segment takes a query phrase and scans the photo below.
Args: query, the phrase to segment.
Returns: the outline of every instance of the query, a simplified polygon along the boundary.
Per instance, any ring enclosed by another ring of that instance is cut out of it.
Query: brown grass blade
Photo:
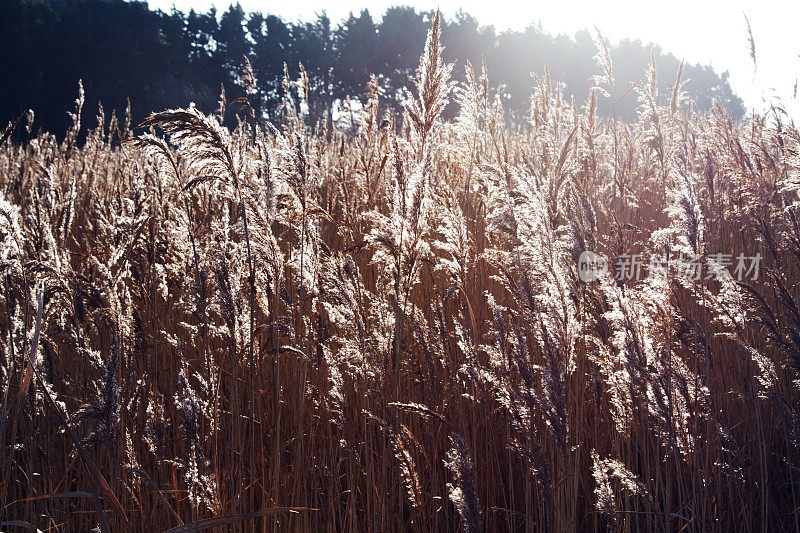
[[[37,501],[52,499],[66,499],[75,498],[73,499],[91,498],[95,497],[91,493],[84,491],[69,491],[71,492],[66,492],[42,495],[28,497],[16,500],[8,504],[3,508],[7,508],[18,503]]]
[[[34,370],[38,353],[40,335],[44,301],[44,283],[40,281],[37,302],[37,309],[33,337],[31,343],[31,347],[26,365],[21,382],[19,392],[19,397],[23,398],[27,393],[34,375]]]
[[[9,520],[7,521],[0,521],[0,527],[15,527],[22,528],[30,530],[39,531],[36,527],[28,522],[23,521],[19,520]]]
[[[307,511],[316,511],[316,509],[305,507],[282,507],[278,508],[272,508],[254,512],[209,519],[204,519],[170,529],[164,533],[190,533],[233,524],[251,519],[281,514],[296,513]]]

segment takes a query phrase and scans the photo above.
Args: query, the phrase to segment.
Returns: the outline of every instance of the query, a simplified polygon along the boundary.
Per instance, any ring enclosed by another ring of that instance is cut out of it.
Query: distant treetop
[[[323,116],[337,99],[361,96],[370,74],[375,74],[388,101],[398,103],[415,70],[433,13],[400,6],[390,8],[377,20],[366,8],[335,25],[324,13],[311,21],[292,23],[270,14],[246,13],[237,3],[221,14],[212,9],[208,13],[151,11],[146,3],[115,0],[5,0],[0,25],[0,123],[7,123],[29,108],[35,110],[41,127],[58,134],[65,130],[79,78],[84,81],[88,103],[102,102],[109,117],[112,109],[121,114],[130,100],[135,122],[154,111],[193,104],[206,111],[216,108],[222,86],[231,102],[245,92],[238,80],[244,56],[250,59],[259,90],[249,98],[262,116],[274,116],[281,97],[284,63],[295,77],[301,61],[309,73],[311,112]],[[465,62],[487,63],[491,84],[505,84],[506,109],[515,117],[527,114],[533,74],[541,75],[546,66],[553,80],[564,83],[564,92],[583,103],[599,71],[596,41],[587,30],[573,36],[552,36],[533,24],[523,31],[498,32],[491,26],[481,26],[473,16],[459,12],[441,28],[446,60],[457,63],[454,72],[463,77]],[[677,58],[655,46],[635,41],[624,41],[610,48],[616,82],[613,95],[604,101],[600,111],[628,121],[636,117],[636,99],[630,88],[641,80],[653,56],[662,88],[673,85],[681,63]],[[732,92],[726,73],[718,74],[708,66],[684,65],[685,91],[699,110],[707,110],[716,99],[737,119],[745,115],[742,101]]]

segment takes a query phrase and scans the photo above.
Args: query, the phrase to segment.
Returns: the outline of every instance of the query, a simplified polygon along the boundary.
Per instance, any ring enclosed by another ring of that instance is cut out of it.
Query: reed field
[[[800,133],[779,108],[736,122],[720,105],[701,115],[683,93],[680,75],[665,93],[652,67],[629,95],[640,104],[635,124],[597,113],[615,83],[609,52],[599,38],[596,88],[579,99],[567,98],[549,75],[531,79],[531,107],[525,122],[508,119],[497,87],[482,65],[466,66],[466,83],[453,82],[453,67],[443,61],[436,16],[402,114],[383,106],[377,78],[366,81],[362,105],[338,122],[309,120],[308,76],[287,80],[281,116],[267,122],[241,116],[236,127],[220,120],[226,110],[172,109],[153,114],[141,126],[119,117],[86,117],[81,89],[65,138],[30,131],[31,114],[8,126],[0,150],[0,531],[468,531],[798,531],[800,524]],[[609,268],[586,278],[581,266],[587,257],[607,258]],[[654,268],[661,255],[686,268]],[[245,64],[242,84],[257,84]]]

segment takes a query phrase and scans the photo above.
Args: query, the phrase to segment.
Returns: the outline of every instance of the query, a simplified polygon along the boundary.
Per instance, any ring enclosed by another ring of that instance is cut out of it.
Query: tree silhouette
[[[368,10],[364,9],[357,18],[351,13],[348,19],[335,32],[336,58],[336,72],[340,94],[356,96],[363,92],[365,81],[365,73],[374,73],[381,72],[381,68],[378,42],[378,30]]]
[[[122,113],[130,99],[136,122],[152,111],[193,103],[203,110],[214,110],[223,86],[229,101],[245,94],[239,80],[245,56],[251,60],[259,91],[247,96],[259,117],[276,119],[283,92],[284,63],[293,80],[299,76],[299,63],[304,64],[309,76],[310,121],[329,120],[334,101],[361,95],[370,74],[375,73],[387,97],[384,103],[398,107],[416,70],[432,14],[401,6],[389,8],[378,22],[366,9],[334,26],[324,12],[312,21],[289,23],[271,14],[247,13],[236,3],[220,15],[213,8],[206,13],[150,11],[145,2],[116,0],[5,0],[0,21],[0,120],[5,124],[30,108],[36,110],[39,127],[61,134],[69,123],[65,111],[73,107],[78,80],[83,79],[89,103],[102,101],[109,117],[112,109]],[[533,75],[542,75],[546,66],[555,81],[563,82],[563,91],[582,103],[592,86],[591,77],[599,71],[594,61],[596,46],[590,32],[580,31],[573,37],[548,35],[538,24],[521,31],[497,32],[462,11],[441,26],[446,61],[457,62],[455,77],[462,77],[466,60],[476,67],[486,59],[492,84],[505,84],[503,94],[509,116],[521,118],[527,115]],[[612,48],[617,84],[613,96],[600,102],[600,112],[626,121],[636,117],[636,99],[631,87],[640,82],[651,57],[655,57],[660,88],[667,89],[674,83],[681,62],[671,54],[638,41],[623,41]],[[744,114],[743,104],[730,88],[727,73],[717,74],[710,66],[684,65],[685,89],[699,109],[706,110],[717,100],[739,118]]]

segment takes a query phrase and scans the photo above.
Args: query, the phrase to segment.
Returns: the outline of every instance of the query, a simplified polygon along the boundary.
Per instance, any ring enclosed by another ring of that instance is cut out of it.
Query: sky
[[[761,110],[778,101],[800,123],[800,90],[796,89],[800,71],[800,2],[771,0],[740,1],[676,0],[657,2],[578,0],[523,1],[509,2],[498,0],[440,0],[436,2],[413,0],[369,0],[330,2],[315,0],[294,0],[290,2],[266,2],[262,0],[238,0],[246,12],[258,11],[278,15],[289,21],[310,20],[318,13],[325,11],[334,24],[366,7],[375,19],[379,19],[387,7],[400,4],[413,6],[419,10],[440,9],[445,17],[451,17],[460,9],[476,17],[482,25],[492,25],[499,31],[510,29],[520,30],[537,21],[547,33],[572,35],[581,30],[598,28],[609,41],[616,42],[625,37],[659,44],[663,50],[691,63],[711,64],[717,72],[729,71],[731,87],[744,101],[748,109]],[[221,11],[228,7],[230,0],[148,0],[151,7],[167,10],[174,6],[183,11],[205,11],[214,4]],[[751,59],[745,15],[749,19],[756,49],[756,65]]]

